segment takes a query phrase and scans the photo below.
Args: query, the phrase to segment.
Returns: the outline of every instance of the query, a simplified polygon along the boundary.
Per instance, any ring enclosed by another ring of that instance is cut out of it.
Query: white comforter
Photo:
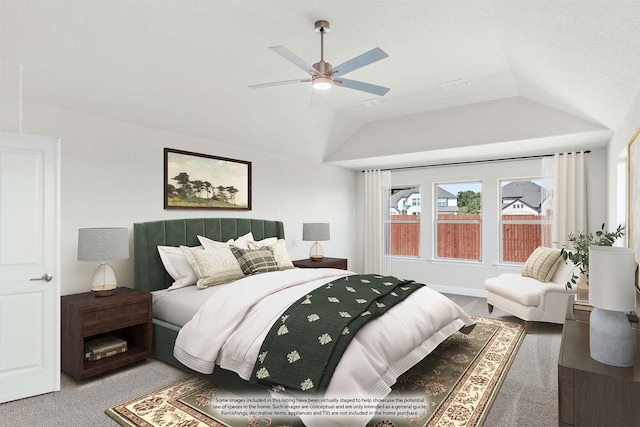
[[[292,302],[316,288],[335,279],[355,273],[336,269],[293,269],[243,278],[227,286],[207,300],[193,318],[179,332],[174,349],[175,358],[190,368],[205,374],[212,373],[216,363],[223,368],[234,371],[245,380],[249,379],[263,340],[272,325]],[[421,360],[450,335],[464,326],[473,325],[473,321],[457,304],[435,291],[425,286],[380,317],[370,322],[360,330],[347,348],[323,397],[382,399],[391,391],[390,387],[400,375]],[[364,426],[372,416],[344,417],[299,416],[308,427],[334,426]]]

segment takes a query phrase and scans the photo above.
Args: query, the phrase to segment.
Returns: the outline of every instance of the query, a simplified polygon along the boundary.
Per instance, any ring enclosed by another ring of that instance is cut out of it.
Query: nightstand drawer
[[[142,300],[141,302],[87,312],[83,314],[82,319],[84,336],[90,336],[133,325],[145,323],[148,321],[148,303]]]

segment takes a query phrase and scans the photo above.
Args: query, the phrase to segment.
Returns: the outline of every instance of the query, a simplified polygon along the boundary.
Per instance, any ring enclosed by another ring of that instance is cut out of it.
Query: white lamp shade
[[[83,261],[105,261],[125,259],[129,257],[128,229],[123,227],[121,228],[83,228],[79,229],[78,240],[78,260]]]
[[[599,246],[590,246],[589,251],[589,302],[592,306],[611,311],[631,311],[635,309],[635,264],[635,252],[627,248]]]
[[[303,223],[303,241],[328,241],[330,238],[330,223]]]

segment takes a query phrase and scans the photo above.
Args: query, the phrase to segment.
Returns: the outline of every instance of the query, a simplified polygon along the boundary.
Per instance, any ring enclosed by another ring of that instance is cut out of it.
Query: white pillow
[[[198,278],[196,285],[199,288],[205,288],[210,286],[228,283],[244,277],[244,274],[236,258],[229,247],[223,245],[201,250],[197,250],[184,246],[180,247],[189,263],[195,272]]]
[[[286,243],[284,239],[270,238],[258,242],[253,241],[249,241],[248,245],[250,249],[258,249],[264,246],[270,247],[272,250],[279,270],[293,269],[294,267],[286,248]],[[276,239],[276,242],[264,244],[265,241],[269,241],[272,239]]]
[[[247,242],[248,246],[254,245],[254,246],[258,245],[259,246],[268,246],[272,245],[278,241],[278,237],[270,237],[262,240],[258,241],[251,240]]]
[[[249,232],[235,240],[235,241],[231,239],[225,243],[213,240],[203,236],[198,235],[197,237],[200,242],[206,249],[210,248],[223,246],[227,247],[231,244],[233,244],[237,247],[244,249],[248,249],[247,242],[254,240],[252,233],[253,232]]]
[[[254,238],[252,232],[250,232],[234,240],[234,245],[239,248],[244,249],[248,249],[248,241],[254,241]]]
[[[197,275],[189,263],[180,247],[164,246],[158,246],[158,251],[163,264],[167,272],[174,280],[173,284],[167,290],[173,290],[188,286],[195,285],[198,279]],[[191,248],[195,250],[203,250],[203,246],[199,246]]]

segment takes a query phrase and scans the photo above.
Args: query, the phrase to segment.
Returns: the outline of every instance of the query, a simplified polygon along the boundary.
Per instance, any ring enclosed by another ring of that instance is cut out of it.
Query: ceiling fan
[[[330,31],[330,23],[324,20],[320,20],[315,23],[315,32],[319,33],[321,37],[321,60],[312,66],[292,52],[283,46],[278,46],[270,47],[270,49],[300,68],[310,75],[311,78],[290,80],[259,84],[248,86],[254,89],[304,82],[311,82],[314,88],[320,90],[328,89],[334,85],[362,91],[374,94],[380,96],[384,96],[390,89],[386,87],[376,85],[359,81],[351,80],[342,78],[343,75],[382,59],[389,57],[383,50],[377,47],[345,62],[335,67],[329,63],[324,61],[324,35]]]

